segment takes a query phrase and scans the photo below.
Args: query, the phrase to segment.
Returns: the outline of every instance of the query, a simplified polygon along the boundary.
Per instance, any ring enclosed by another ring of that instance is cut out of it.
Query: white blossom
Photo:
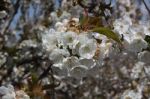
[[[97,48],[97,44],[95,40],[91,39],[89,39],[89,40],[84,43],[84,44],[79,47],[79,55],[84,58],[90,59],[93,58],[93,57],[95,54]]]
[[[0,97],[2,95],[1,99],[16,99],[15,96],[15,94],[14,89],[12,85],[7,85],[9,86],[4,87],[6,86],[1,86],[0,89]]]
[[[6,11],[2,10],[4,11],[0,11],[0,19],[4,18],[4,16],[5,18],[7,14]]]
[[[127,45],[127,50],[128,50],[132,52],[136,52],[134,53],[140,52],[143,50],[141,49],[146,49],[147,47],[147,42],[141,38],[135,38],[129,45],[128,47]]]
[[[103,44],[103,41],[100,45],[100,50],[99,59],[101,60],[105,58],[106,56],[107,58],[109,54],[111,49],[112,49],[112,43],[108,42],[106,43],[105,41]]]
[[[150,52],[148,51],[142,51],[144,52],[140,52],[138,55],[139,62],[140,61],[141,61],[145,63],[150,63],[150,59],[149,61],[150,57]]]
[[[73,56],[65,58],[63,62],[63,66],[67,68],[69,70],[70,70],[74,67],[78,65],[80,65],[79,60],[77,57]]]
[[[127,90],[122,94],[121,99],[142,99],[142,93],[134,91],[135,90]]]
[[[131,78],[136,79],[144,76],[143,72],[144,68],[142,67],[144,67],[144,63],[142,62],[138,62],[138,64],[137,62],[133,68],[132,67],[131,74]]]
[[[69,56],[70,55],[68,51],[64,49],[53,49],[49,56],[50,61],[51,60],[56,64],[62,63],[63,60],[65,56]]]
[[[57,22],[55,25],[56,30],[60,32],[65,32],[67,29],[63,23],[61,22]]]
[[[70,75],[78,79],[79,79],[85,76],[86,74],[86,72],[88,68],[86,66],[82,65],[78,65],[78,66],[73,67],[70,72]]]
[[[150,66],[145,66],[144,68],[146,75],[150,76]]]
[[[65,77],[71,76],[76,78],[85,76],[86,74],[90,75],[90,71],[94,72],[95,68],[98,68],[99,66],[103,66],[105,62],[104,59],[109,58],[112,60],[117,58],[120,54],[118,53],[122,53],[118,45],[107,38],[108,37],[98,33],[90,33],[86,32],[78,33],[71,31],[67,31],[67,27],[69,20],[65,18],[61,18],[55,25],[55,27],[56,31],[52,29],[44,32],[46,32],[42,37],[42,42],[44,47],[45,47],[49,54],[49,59],[53,61],[54,62],[53,67],[56,76]],[[117,32],[120,37],[123,35],[123,37],[124,41],[122,42],[123,46],[124,47],[122,51],[123,51],[137,55],[138,55],[138,60],[142,62],[146,62],[148,55],[144,54],[145,53],[140,51],[147,48],[148,43],[144,40],[145,36],[145,33],[143,33],[144,29],[141,28],[143,27],[137,28],[142,25],[134,25],[134,24],[129,16],[130,15],[126,15],[121,18],[117,19],[114,23],[114,31]],[[139,62],[137,62],[133,68],[132,68],[130,76],[134,79],[139,78],[141,75],[143,67],[144,67],[143,64]],[[79,19],[77,18],[72,18],[72,20],[74,20],[78,25]],[[126,58],[119,59],[119,62],[115,64],[121,64],[119,63],[125,59]],[[76,73],[78,70],[79,74],[77,75]],[[102,42],[98,42],[99,39]],[[111,62],[110,65],[114,65]],[[141,69],[139,65],[142,65]],[[94,58],[97,57],[96,59]],[[99,71],[98,69],[97,72]]]
[[[79,34],[78,38],[79,42],[81,45],[85,43],[89,40],[88,35],[89,34],[82,32],[84,33]]]
[[[77,34],[73,32],[66,32],[62,35],[63,37],[62,36],[62,41],[65,47],[66,46],[67,46],[72,49],[76,42],[77,38]]]
[[[17,92],[16,90],[16,95],[17,99],[30,99],[30,97],[22,90],[18,90]]]
[[[127,15],[126,14],[123,18],[117,19],[115,20],[113,24],[114,28],[114,32],[115,31],[121,36],[122,33],[123,35],[127,33],[129,29],[132,24],[131,18]]]
[[[42,40],[43,46],[47,49],[45,50],[50,51],[57,47],[58,42],[57,37],[55,33],[55,31],[51,30],[50,31],[46,31],[46,33],[44,34],[42,34]]]
[[[83,65],[89,68],[89,69],[95,66],[96,64],[95,60],[93,59],[88,59],[82,58],[84,59],[80,59],[79,62]]]

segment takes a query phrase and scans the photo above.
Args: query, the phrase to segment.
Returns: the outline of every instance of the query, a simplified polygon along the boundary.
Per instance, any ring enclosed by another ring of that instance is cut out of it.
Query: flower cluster
[[[19,90],[15,91],[14,87],[12,85],[8,85],[6,86],[1,86],[0,89],[0,99],[30,99],[30,98],[23,90]]]
[[[43,46],[47,51],[49,55],[49,59],[53,61],[54,62],[53,66],[57,72],[60,76],[72,76],[76,78],[81,78],[86,75],[87,71],[96,66],[101,66],[103,62],[101,61],[105,58],[106,58],[110,51],[112,47],[113,43],[108,40],[107,37],[102,35],[98,33],[87,32],[83,32],[79,33],[74,31],[67,30],[67,26],[65,25],[64,21],[68,22],[70,22],[65,19],[62,21],[64,22],[57,22],[55,26],[56,26],[54,31],[54,29],[50,29],[46,31],[42,35],[42,42]],[[78,18],[73,18],[73,19],[76,23],[78,22]],[[101,43],[99,42],[97,41],[101,41]],[[57,71],[60,70],[59,72]]]
[[[44,31],[46,32],[42,34],[42,40],[43,46],[47,51],[49,55],[49,59],[53,61],[54,62],[53,66],[58,74],[62,76],[72,76],[76,78],[82,78],[88,72],[85,72],[96,66],[100,66],[103,65],[105,58],[109,58],[108,57],[113,59],[120,52],[119,48],[116,43],[115,43],[109,39],[105,36],[98,33],[88,32],[81,32],[81,33],[74,31],[68,30],[67,24],[69,24],[69,20],[65,19],[61,22],[57,22],[55,26],[55,29],[51,29]],[[139,56],[140,59],[144,55],[143,49],[146,49],[148,46],[147,42],[144,39],[148,33],[146,30],[145,34],[141,32],[140,31],[139,27],[143,25],[133,25],[133,22],[132,22],[130,17],[126,15],[122,18],[116,20],[113,25],[114,27],[114,31],[121,37],[122,35],[123,40],[122,45],[123,43],[124,48],[122,53],[132,53]],[[77,17],[72,19],[77,23],[79,22]],[[147,61],[145,60],[139,59],[142,61]],[[97,42],[100,41],[102,42]]]
[[[133,24],[133,23],[131,19],[128,15],[123,16],[125,17],[116,20],[113,25],[114,25],[114,31],[120,35],[121,36],[123,36],[124,44],[125,48],[129,51],[136,53],[141,52],[142,50],[147,48],[147,43],[144,39],[146,35],[150,35],[149,32],[150,31],[145,31],[146,29],[144,31],[143,25],[139,24]]]
[[[14,11],[0,11],[0,50],[0,99],[44,99],[86,99],[150,99],[150,55],[150,24],[148,12],[145,8],[148,8],[144,2],[145,0],[112,0],[108,2],[110,0],[51,0],[51,4],[50,2],[39,0],[31,2],[19,2],[21,0],[17,0],[19,4],[21,4],[21,9],[18,5],[19,11],[19,15],[15,18],[13,18],[7,21],[12,16],[8,14]],[[57,1],[58,5],[52,5]],[[10,83],[11,85],[3,86]],[[9,0],[1,0],[4,1],[11,1]],[[14,24],[9,24],[9,21]],[[37,12],[32,14],[33,11]],[[20,19],[17,22],[16,19]]]

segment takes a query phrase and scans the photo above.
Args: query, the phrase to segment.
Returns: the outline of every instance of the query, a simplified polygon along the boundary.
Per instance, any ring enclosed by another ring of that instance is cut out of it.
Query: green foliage
[[[80,15],[79,21],[80,25],[85,25],[83,24],[87,23],[88,17],[83,16],[85,15]]]
[[[109,38],[110,38],[121,44],[121,41],[117,35],[117,34],[112,31],[108,28],[102,27],[97,27],[99,28],[95,28],[94,27],[93,32],[97,32],[106,36]]]
[[[31,79],[33,84],[37,84],[38,80],[38,78],[36,74],[32,72],[31,75]]]

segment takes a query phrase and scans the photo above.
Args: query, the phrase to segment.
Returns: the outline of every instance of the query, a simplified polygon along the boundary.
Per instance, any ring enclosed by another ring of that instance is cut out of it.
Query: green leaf
[[[91,31],[96,32],[102,34],[108,37],[109,38],[110,38],[121,44],[121,40],[119,38],[116,33],[115,33],[108,28],[102,27],[97,27],[99,28],[95,28]]]
[[[37,75],[33,72],[31,74],[32,82],[33,84],[37,84],[38,80],[38,79]]]
[[[81,14],[79,19],[80,25],[85,25],[87,23],[88,19],[88,17]]]

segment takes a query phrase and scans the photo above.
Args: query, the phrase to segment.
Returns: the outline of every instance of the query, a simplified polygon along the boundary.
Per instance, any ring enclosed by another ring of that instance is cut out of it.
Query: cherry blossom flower
[[[89,40],[84,44],[80,46],[79,51],[79,55],[84,58],[90,59],[93,58],[93,57],[95,54],[97,47],[96,41],[92,39]]]

